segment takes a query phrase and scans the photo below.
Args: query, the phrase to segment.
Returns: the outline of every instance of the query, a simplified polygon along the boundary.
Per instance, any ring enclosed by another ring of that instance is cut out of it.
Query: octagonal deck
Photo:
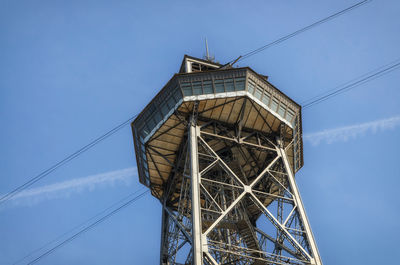
[[[249,132],[256,131],[267,134],[281,134],[281,123],[283,126],[287,146],[293,139],[294,145],[288,151],[293,170],[296,171],[303,165],[302,152],[301,125],[301,107],[269,83],[264,76],[259,75],[249,68],[237,68],[194,73],[176,74],[141,113],[132,124],[140,182],[151,188],[154,196],[160,198],[173,169],[178,150],[183,141],[189,117],[193,110],[194,102],[198,102],[198,120],[214,120],[232,126],[238,122],[242,107],[244,111],[241,123],[243,130]]]

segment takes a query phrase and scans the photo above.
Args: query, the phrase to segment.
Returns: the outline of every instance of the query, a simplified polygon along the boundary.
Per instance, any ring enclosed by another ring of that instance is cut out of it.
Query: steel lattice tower
[[[139,115],[132,124],[140,182],[150,188],[152,193],[163,204],[160,264],[211,264],[322,264],[321,260],[299,192],[294,175],[303,165],[301,115],[301,107],[267,81],[267,77],[256,73],[248,67],[237,68],[191,57],[185,56],[179,73],[174,75],[164,87]]]

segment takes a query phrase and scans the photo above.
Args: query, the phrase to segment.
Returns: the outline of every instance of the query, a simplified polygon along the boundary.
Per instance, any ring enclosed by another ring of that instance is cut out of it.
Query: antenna
[[[205,38],[206,52],[206,59],[209,60],[209,54],[208,45],[207,38]]]
[[[210,56],[209,54],[208,43],[207,38],[205,38],[206,54],[205,59],[208,61],[212,61],[210,62],[214,61],[215,57],[214,56]]]

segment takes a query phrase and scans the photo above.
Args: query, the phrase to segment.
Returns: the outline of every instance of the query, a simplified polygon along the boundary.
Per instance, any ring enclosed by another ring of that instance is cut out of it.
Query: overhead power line
[[[27,254],[23,257],[13,263],[13,265],[14,265],[18,264],[42,250],[51,245],[59,241],[66,236],[77,230],[85,225],[87,225],[93,220],[104,214],[114,208],[126,201],[133,196],[142,191],[146,188],[144,186],[136,191],[121,199],[117,201],[110,206],[104,209],[95,215],[83,222],[69,230],[60,235],[54,239]]]
[[[75,152],[36,176],[3,196],[0,199],[0,205],[6,201],[10,199],[18,193],[45,177],[60,167],[72,160],[115,133],[131,122],[137,115],[134,116],[120,124]],[[305,109],[322,102],[330,98],[345,92],[358,86],[364,83],[372,80],[388,73],[396,69],[400,64],[399,59],[384,68],[379,68],[360,77],[351,82],[346,83],[336,89],[328,91],[328,94],[324,94],[311,98],[303,103],[303,109]]]
[[[78,150],[65,158],[39,174],[29,180],[23,184],[17,187],[0,198],[0,205],[14,196],[18,193],[40,180],[48,175],[54,171],[58,168],[69,162],[102,141],[118,131],[126,125],[130,123],[137,115],[136,115],[124,122],[114,128]],[[280,43],[301,33],[326,22],[349,11],[359,7],[364,4],[373,0],[365,0],[360,2],[338,12],[294,32],[270,43],[252,51],[247,53],[236,60],[236,62],[242,60],[260,52],[272,46]]]
[[[397,69],[400,65],[400,58],[395,61],[389,64],[376,69],[363,75],[344,84],[334,89],[329,91],[324,94],[311,98],[305,101],[305,104],[303,104],[303,109],[305,109],[325,101],[333,97],[350,90],[360,85],[375,79],[379,77],[389,73]]]
[[[396,60],[391,62],[380,67],[365,73],[357,77],[352,79],[345,83],[339,85],[329,90],[316,95],[304,101],[300,102],[301,105],[304,106],[315,100],[324,96],[341,88],[351,83],[356,82],[356,81],[375,73],[387,67],[389,67],[397,63],[400,59],[398,59]]]
[[[70,242],[100,223],[104,221],[118,212],[136,201],[142,197],[150,191],[146,190],[128,201],[124,203],[112,211],[100,218],[93,222],[89,225],[79,231],[47,251],[28,263],[29,265],[37,263],[40,260],[53,252],[59,248]]]
[[[299,34],[309,30],[326,22],[344,14],[361,6],[373,0],[364,0],[353,5],[340,11],[320,20],[311,24],[292,33],[282,37],[265,45],[258,48],[243,55],[238,59],[235,61],[237,62],[241,61],[262,51],[289,39]],[[236,60],[233,60],[229,63],[231,63]]]
[[[96,145],[110,136],[117,132],[132,121],[137,115],[137,114],[132,117],[118,125],[109,131],[94,140],[88,144],[82,147],[62,160],[55,164],[49,168],[43,171],[23,184],[17,187],[0,198],[0,205],[10,199],[18,193],[45,177],[54,171],[58,168],[64,165],[90,149]]]

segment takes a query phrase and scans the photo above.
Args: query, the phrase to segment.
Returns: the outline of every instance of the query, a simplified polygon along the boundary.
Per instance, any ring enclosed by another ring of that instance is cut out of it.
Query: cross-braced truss
[[[212,120],[204,121],[197,120],[192,116],[174,166],[173,175],[169,180],[163,200],[163,216],[161,250],[161,264],[214,264],[322,264],[300,196],[286,152],[289,147],[282,144],[283,140],[276,135],[240,130],[236,127],[222,124]]]

